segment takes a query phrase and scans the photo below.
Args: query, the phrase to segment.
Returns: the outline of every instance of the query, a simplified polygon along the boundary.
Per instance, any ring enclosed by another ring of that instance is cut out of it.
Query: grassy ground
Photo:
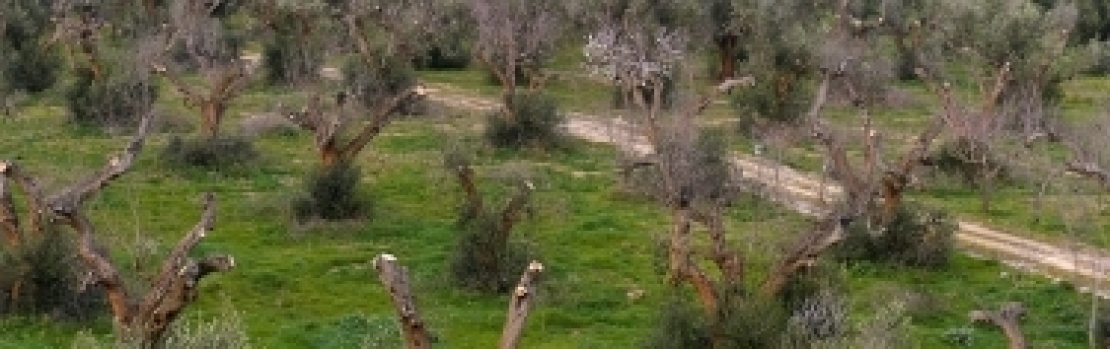
[[[257,143],[264,155],[261,162],[237,174],[165,169],[155,160],[170,135],[154,135],[133,171],[112,184],[87,206],[102,239],[129,276],[140,281],[200,215],[197,199],[204,190],[216,192],[220,208],[216,228],[199,246],[196,253],[230,253],[237,258],[237,270],[205,279],[200,301],[184,315],[189,319],[213,319],[229,307],[239,312],[254,345],[266,348],[349,348],[362,336],[392,333],[393,308],[368,263],[378,253],[393,253],[409,268],[421,311],[444,348],[486,348],[497,342],[506,306],[506,297],[480,295],[453,289],[445,272],[454,238],[455,210],[461,199],[453,178],[441,168],[443,149],[461,147],[475,151],[484,190],[496,191],[510,174],[530,176],[538,186],[533,214],[516,236],[534,247],[547,268],[539,304],[530,318],[521,348],[637,348],[650,331],[666,291],[656,266],[654,237],[666,230],[667,216],[654,204],[621,191],[613,175],[617,154],[606,146],[577,143],[568,151],[508,153],[481,146],[472,128],[483,116],[444,111],[430,117],[406,120],[390,126],[357,160],[365,175],[363,185],[375,198],[373,218],[367,221],[304,226],[290,223],[287,202],[299,192],[302,178],[316,163],[308,134],[283,133],[261,137]],[[966,336],[976,348],[1004,347],[997,329],[971,326],[965,318],[969,310],[1018,300],[1031,306],[1026,326],[1030,340],[1038,347],[1083,347],[1084,298],[1070,287],[1023,274],[993,262],[957,257],[952,267],[942,271],[923,271],[864,264],[841,268],[855,318],[866,318],[876,308],[905,294],[919,300],[907,314],[915,343],[922,347],[959,347],[953,343]],[[17,119],[1,121],[0,157],[17,160],[55,189],[96,167],[126,142],[127,136],[112,137],[67,126],[57,102],[48,98],[33,102]],[[749,268],[756,274],[775,258],[772,252],[806,226],[805,219],[753,198],[730,210],[731,241],[753,259]],[[66,347],[81,329],[103,338],[111,332],[107,316],[93,323],[54,323],[41,318],[0,318],[0,348]],[[258,88],[237,102],[227,124],[231,130],[237,119],[292,96],[287,90]],[[603,88],[556,83],[552,91],[575,106],[597,106]],[[481,72],[425,74],[429,80],[478,86]],[[162,107],[191,116],[169,97]],[[496,88],[476,87],[484,93],[496,93]],[[628,294],[643,291],[643,298],[630,298]]]

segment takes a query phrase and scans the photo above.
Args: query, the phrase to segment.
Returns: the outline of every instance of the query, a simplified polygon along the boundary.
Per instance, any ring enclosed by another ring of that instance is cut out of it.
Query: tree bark
[[[227,271],[234,267],[234,258],[224,255],[210,256],[198,261],[188,257],[189,253],[212,228],[216,211],[213,194],[205,194],[203,213],[199,222],[178,244],[164,262],[158,277],[144,296],[137,301],[131,294],[110,259],[94,248],[94,229],[90,221],[80,212],[69,213],[65,217],[69,225],[79,233],[78,255],[95,276],[95,282],[106,290],[117,334],[122,339],[134,342],[144,348],[160,346],[167,330],[185,308],[199,297],[199,283],[202,278],[214,272]]]
[[[379,275],[381,281],[391,295],[405,338],[406,347],[410,349],[425,349],[431,347],[430,336],[416,307],[415,301],[410,289],[407,273],[404,267],[397,262],[397,258],[389,254],[383,254],[378,256],[373,260],[373,264]]]
[[[534,300],[534,295],[539,277],[543,270],[543,265],[537,261],[532,261],[523,274],[517,286],[511,296],[505,324],[504,325],[499,347],[501,349],[512,349],[516,348],[530,310]]]
[[[717,37],[718,57],[720,68],[718,76],[718,81],[725,81],[735,77],[735,70],[736,52],[738,44],[738,36],[732,33],[723,33]]]

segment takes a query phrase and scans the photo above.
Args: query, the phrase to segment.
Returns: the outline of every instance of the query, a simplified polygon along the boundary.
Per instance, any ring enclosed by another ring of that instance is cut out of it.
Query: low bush
[[[49,230],[38,235],[29,234],[17,248],[0,251],[0,280],[0,315],[9,314],[42,314],[61,319],[87,319],[100,312],[103,302],[103,292],[80,286],[83,263],[76,257],[75,244],[70,238],[56,231]]]
[[[954,246],[954,235],[957,229],[955,220],[943,211],[921,207],[907,202],[901,206],[888,223],[882,226],[874,225],[866,220],[856,220],[849,225],[846,238],[832,252],[833,256],[844,261],[861,260],[924,268],[940,268],[948,265]]]
[[[742,185],[733,174],[728,159],[725,136],[718,133],[703,133],[692,147],[670,143],[663,146],[656,156],[669,158],[664,160],[675,165],[671,170],[677,172],[675,176],[687,190],[688,199],[697,202],[732,203],[738,196]],[[662,201],[668,198],[663,183],[661,168],[654,162],[661,159],[627,159],[622,163],[621,182],[623,188],[627,193]]]
[[[663,349],[676,348],[710,348],[710,347],[743,349],[748,348],[777,348],[783,341],[789,318],[780,303],[773,301],[766,301],[750,295],[735,294],[724,298],[716,321],[711,321],[705,317],[701,306],[687,300],[691,295],[682,293],[682,289],[676,289],[674,294],[662,306],[656,329],[647,338],[642,347]],[[712,342],[714,337],[718,339],[717,343]]]
[[[157,88],[148,78],[132,74],[119,74],[96,76],[89,69],[77,69],[74,74],[76,80],[69,85],[65,92],[66,105],[70,115],[70,121],[76,125],[112,130],[125,129],[137,126],[142,117],[151,112],[153,102],[157,97]]]
[[[257,161],[259,154],[251,141],[242,137],[230,136],[205,137],[185,139],[175,136],[169,142],[160,155],[160,161],[172,168],[188,168],[209,170],[234,171],[246,168]]]
[[[313,172],[305,182],[305,194],[293,200],[292,207],[294,218],[299,222],[305,222],[314,219],[332,221],[361,218],[369,215],[372,206],[369,197],[361,192],[358,187],[361,176],[360,168],[348,163],[341,163],[333,166],[322,167]]]
[[[1088,58],[1087,65],[1083,70],[1083,73],[1092,75],[1103,76],[1110,75],[1110,41],[1092,41],[1086,46]]]
[[[987,153],[985,157],[986,161],[973,161],[973,157],[979,157],[978,151],[989,148],[981,146],[975,147],[967,140],[957,140],[941,144],[935,152],[929,156],[926,162],[942,173],[958,177],[965,185],[975,185],[980,182],[982,175],[988,171],[998,171],[994,176],[994,180],[1005,181],[1010,179],[1010,172],[1006,163],[999,159],[992,153]]]
[[[565,117],[558,111],[558,106],[554,98],[540,93],[517,93],[511,97],[507,106],[509,115],[505,115],[505,110],[495,111],[488,116],[485,134],[487,140],[496,147],[516,149],[532,146],[544,148],[553,148],[563,145],[562,135],[558,130],[559,125],[563,123]]]
[[[492,293],[505,292],[514,286],[529,262],[530,252],[525,244],[513,240],[505,241],[499,239],[495,233],[500,222],[500,217],[487,211],[474,217],[460,220],[457,224],[458,237],[450,264],[451,275],[458,286],[464,289],[481,292]]]

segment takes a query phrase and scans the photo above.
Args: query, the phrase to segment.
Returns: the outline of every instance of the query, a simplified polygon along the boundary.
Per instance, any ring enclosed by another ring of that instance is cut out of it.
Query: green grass
[[[504,173],[525,172],[537,185],[534,214],[514,234],[534,247],[547,267],[538,303],[528,323],[521,348],[637,348],[650,331],[667,292],[657,271],[655,238],[667,230],[668,214],[652,202],[620,192],[613,173],[618,156],[610,147],[575,142],[568,150],[508,152],[481,146],[469,126],[482,119],[478,116],[416,118],[392,124],[357,160],[364,173],[363,185],[375,198],[373,219],[362,222],[296,226],[289,219],[288,201],[300,191],[303,178],[317,162],[308,134],[264,137],[257,142],[264,158],[241,175],[201,172],[182,173],[161,167],[156,158],[170,135],[153,135],[132,172],[117,180],[89,203],[87,209],[120,266],[134,260],[156,264],[199,217],[198,197],[204,191],[216,192],[220,208],[215,229],[194,253],[229,253],[236,257],[237,269],[204,279],[200,300],[185,312],[190,319],[211,317],[229,304],[241,314],[253,344],[266,348],[325,348],[339,321],[354,316],[392,319],[394,310],[368,262],[379,253],[393,253],[409,268],[419,308],[444,348],[488,348],[496,343],[504,317],[507,297],[481,295],[454,290],[445,274],[455,235],[453,226],[460,195],[453,177],[441,168],[443,150],[463,143],[477,152],[476,164],[485,191],[497,191]],[[1070,288],[1016,272],[997,263],[958,257],[950,269],[934,272],[865,265],[845,269],[855,316],[868,317],[873,298],[892,287],[929,298],[931,307],[914,311],[910,317],[914,341],[921,347],[952,347],[943,340],[945,332],[968,326],[967,311],[1011,300],[1029,304],[1028,337],[1038,347],[1083,347],[1083,297]],[[15,158],[50,188],[57,188],[100,166],[108,154],[125,145],[127,137],[71,130],[51,97],[35,101],[15,120],[1,120],[0,158]],[[746,199],[729,211],[730,242],[750,258],[749,270],[757,277],[775,260],[773,253],[807,226],[805,219],[760,200]],[[77,331],[86,330],[103,337],[111,331],[106,315],[94,323],[57,323],[35,318],[0,318],[0,347],[67,347]],[[234,104],[226,126],[233,126],[239,118],[291,96],[288,91],[256,87]],[[607,90],[599,86],[577,89],[556,83],[552,89],[573,109],[607,102]],[[497,87],[483,85],[484,73],[469,71],[423,73],[429,80],[454,84],[486,94],[497,94]],[[974,347],[1002,347],[1002,336],[993,328],[973,327]],[[122,267],[130,277],[148,276],[157,267],[147,264],[138,270]],[[134,246],[152,243],[157,253],[142,252]],[[645,297],[633,300],[626,293],[643,289]],[[168,107],[179,102],[166,96],[160,103]]]

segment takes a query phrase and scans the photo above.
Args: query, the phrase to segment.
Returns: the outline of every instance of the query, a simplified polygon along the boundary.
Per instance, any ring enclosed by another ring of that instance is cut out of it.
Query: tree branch
[[[370,123],[365,126],[340,152],[341,158],[346,159],[351,159],[357,154],[392,121],[392,117],[404,106],[412,102],[416,99],[423,98],[426,94],[422,86],[418,85],[408,89],[392,98],[376,110]]]
[[[133,162],[141,150],[148,133],[152,117],[149,113],[141,121],[137,131],[128,145],[121,153],[110,157],[106,165],[91,176],[50,197],[47,201],[49,208],[56,213],[67,212],[76,212],[86,200],[130,169]]]
[[[823,252],[843,239],[846,235],[845,229],[849,219],[836,214],[830,214],[821,221],[817,223],[810,233],[803,237],[785,256],[776,266],[762,285],[761,291],[766,296],[774,296],[779,294],[796,273],[815,264],[817,259]]]
[[[503,327],[503,331],[499,347],[501,349],[512,349],[516,348],[527,318],[535,297],[534,296],[538,279],[544,268],[542,264],[537,261],[532,261],[522,275],[518,284],[511,296],[505,324]]]
[[[180,278],[184,266],[189,262],[188,254],[213,227],[216,211],[215,199],[213,193],[206,193],[202,199],[203,212],[200,220],[189,233],[184,236],[163,263],[157,278],[141,302],[140,309],[147,311],[155,309],[165,299],[176,279]]]
[[[412,349],[425,349],[431,347],[430,336],[417,310],[414,298],[409,287],[408,277],[405,268],[397,262],[397,258],[389,254],[382,254],[373,259],[373,265],[379,276],[382,283],[391,295],[400,323],[403,329],[407,348]]]
[[[1020,319],[1024,316],[1025,312],[1024,306],[1020,303],[1014,302],[1010,302],[1004,304],[998,311],[988,311],[980,310],[972,311],[969,316],[973,322],[986,322],[997,326],[1002,330],[1008,341],[1010,349],[1025,349],[1026,345],[1024,337],[1019,325]]]
[[[509,234],[513,228],[520,220],[524,210],[529,200],[531,193],[534,189],[534,185],[529,181],[524,181],[520,186],[515,195],[509,201],[501,212],[498,230],[500,241],[507,241]]]

